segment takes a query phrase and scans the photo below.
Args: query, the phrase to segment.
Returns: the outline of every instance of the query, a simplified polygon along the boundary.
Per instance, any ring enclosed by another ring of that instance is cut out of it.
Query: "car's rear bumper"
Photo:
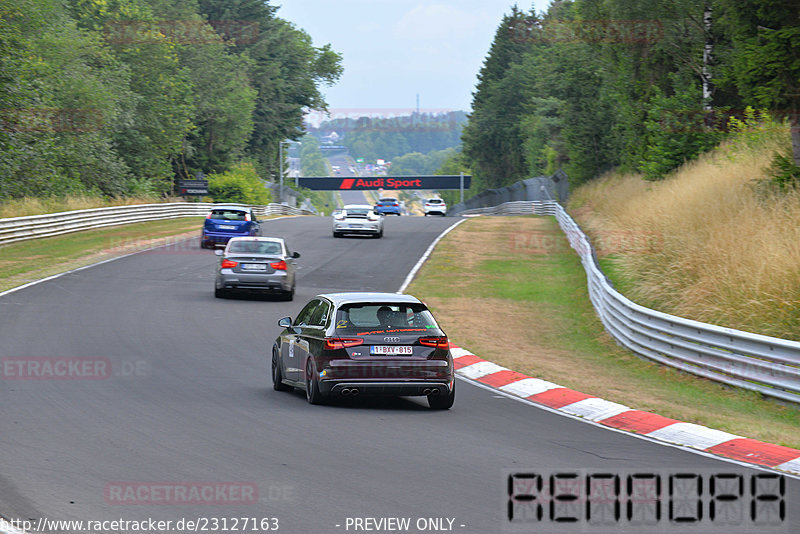
[[[320,381],[320,393],[337,396],[359,395],[372,396],[418,396],[439,395],[444,396],[450,393],[453,382],[439,381],[378,381],[356,380],[338,381]]]
[[[283,292],[291,290],[286,273],[256,274],[233,273],[227,274],[217,274],[216,285],[216,289],[235,290],[264,291],[267,292]]]
[[[251,236],[250,232],[223,233],[219,232],[210,232],[203,230],[201,238],[205,244],[215,244],[226,245],[231,238],[236,237],[244,237]]]
[[[319,385],[321,393],[342,394],[342,390],[357,388],[359,392],[370,395],[409,396],[435,394],[447,394],[454,379],[452,362],[448,360],[409,360],[375,361],[331,360],[320,375]]]
[[[354,228],[347,224],[336,224],[333,226],[333,230],[338,233],[347,234],[376,234],[380,233],[381,229],[380,224],[369,224],[365,223],[360,227]]]

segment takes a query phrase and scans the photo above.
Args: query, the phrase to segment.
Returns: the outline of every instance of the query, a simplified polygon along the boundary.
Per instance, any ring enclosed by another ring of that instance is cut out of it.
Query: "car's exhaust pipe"
[[[350,390],[350,392],[351,396],[355,396],[359,395],[360,391],[358,390],[360,389],[354,388]]]
[[[433,390],[431,388],[427,388],[423,390],[423,395],[427,395],[425,396],[431,395]]]
[[[341,396],[348,396],[351,394],[351,390],[347,388],[343,388],[341,392]]]
[[[430,393],[431,396],[436,396],[440,394],[440,393],[439,389],[435,389],[435,388],[431,390]]]

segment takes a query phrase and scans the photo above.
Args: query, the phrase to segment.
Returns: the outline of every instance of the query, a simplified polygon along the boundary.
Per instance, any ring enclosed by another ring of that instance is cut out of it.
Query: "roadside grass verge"
[[[768,400],[755,393],[733,389],[644,360],[618,346],[605,331],[590,302],[584,270],[553,217],[479,217],[467,221],[444,237],[407,291],[425,301],[431,308],[451,340],[483,358],[519,372],[638,409],[772,443],[800,449],[800,409]]]
[[[596,245],[605,242],[607,246],[595,246],[608,275],[623,294],[639,304],[678,316],[755,333],[800,341],[800,189],[778,192],[765,186],[770,175],[769,168],[775,151],[784,151],[789,140],[788,128],[776,132],[746,132],[677,170],[660,182],[647,182],[638,175],[611,174],[576,188],[569,203],[569,211]]]
[[[0,246],[0,292],[38,279],[115,257],[147,249],[154,246],[171,244],[180,240],[198,236],[204,219],[200,217],[183,218],[132,224],[104,229],[82,231],[64,235],[18,242]],[[180,244],[181,249],[192,246],[199,246],[199,242],[190,244]]]
[[[30,197],[6,200],[0,203],[0,218],[9,218],[62,212],[67,211],[116,206],[160,203],[167,202],[183,202],[184,198],[176,198],[164,199],[160,197],[150,197],[146,196],[111,199],[86,195],[70,195],[72,196],[46,198]]]

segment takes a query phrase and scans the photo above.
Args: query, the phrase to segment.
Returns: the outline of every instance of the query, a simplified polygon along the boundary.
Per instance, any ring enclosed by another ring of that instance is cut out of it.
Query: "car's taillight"
[[[245,220],[246,222],[250,222],[251,221],[251,217],[249,213],[245,213]]]
[[[325,344],[324,346],[325,350],[337,350],[349,347],[351,347],[363,344],[364,340],[360,338],[325,338]]]
[[[396,203],[392,205],[395,207],[399,207],[399,205],[400,204]]]
[[[284,260],[280,260],[280,261],[272,263],[270,263],[270,265],[273,269],[278,270],[285,270],[287,269],[287,265],[285,261]]]
[[[238,262],[227,259],[224,259],[221,264],[221,268],[233,268],[237,266]]]
[[[211,219],[212,217],[212,212],[209,212],[207,216],[206,215],[206,219]]]
[[[438,336],[436,337],[419,338],[419,342],[421,345],[428,346],[440,349],[449,349],[449,339],[445,336]]]

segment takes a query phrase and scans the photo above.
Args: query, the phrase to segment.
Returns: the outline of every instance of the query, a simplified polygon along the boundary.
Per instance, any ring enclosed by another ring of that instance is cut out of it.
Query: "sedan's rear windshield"
[[[440,204],[444,202],[440,199],[429,199],[427,202],[430,204]]]
[[[259,254],[278,255],[282,254],[282,248],[281,244],[277,242],[261,241],[246,241],[232,241],[229,245],[228,252],[233,253],[242,253]]]
[[[356,333],[368,330],[406,329],[421,330],[427,330],[439,328],[430,311],[422,304],[403,304],[391,303],[387,304],[375,303],[356,303],[358,304],[343,305],[337,310],[336,321],[337,334],[344,333]]]
[[[393,198],[383,198],[379,200],[380,205],[381,204],[390,204],[397,203],[397,199]]]
[[[219,220],[245,221],[247,213],[242,211],[234,210],[222,210],[216,209],[211,211],[211,218]]]

